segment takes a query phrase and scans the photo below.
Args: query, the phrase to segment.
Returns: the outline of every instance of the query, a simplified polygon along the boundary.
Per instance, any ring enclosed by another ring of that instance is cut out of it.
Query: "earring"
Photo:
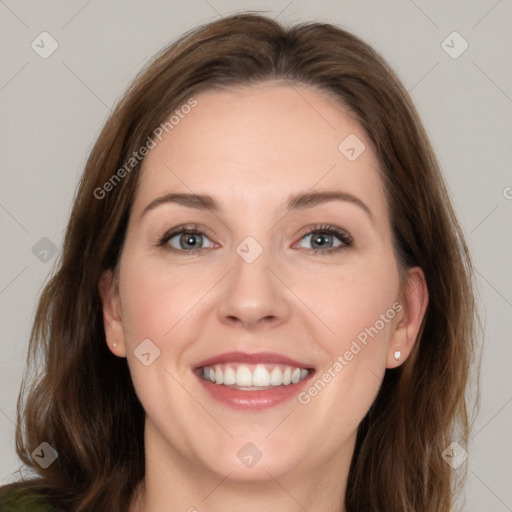
[[[116,348],[117,344],[118,343],[113,343],[113,347]]]
[[[395,351],[393,355],[394,355],[395,360],[399,361],[400,359],[401,361],[401,351]]]

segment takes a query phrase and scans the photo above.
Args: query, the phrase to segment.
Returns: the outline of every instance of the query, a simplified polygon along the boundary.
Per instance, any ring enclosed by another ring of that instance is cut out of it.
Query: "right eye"
[[[181,228],[172,230],[164,235],[159,241],[158,245],[173,251],[179,252],[196,253],[206,248],[214,246],[213,244],[205,234],[196,228],[185,228]],[[204,244],[207,241],[211,244],[205,247]]]

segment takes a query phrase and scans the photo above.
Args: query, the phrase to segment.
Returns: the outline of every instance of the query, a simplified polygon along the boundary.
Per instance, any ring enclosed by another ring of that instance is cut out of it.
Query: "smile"
[[[231,352],[218,355],[198,363],[194,368],[194,372],[208,396],[224,406],[241,411],[260,411],[268,409],[290,400],[297,396],[314,374],[316,370],[309,365],[280,354],[267,352],[253,353]]]
[[[287,365],[275,364],[220,364],[202,367],[200,374],[204,380],[218,385],[229,386],[233,388],[248,391],[254,391],[266,389],[270,389],[277,386],[287,386],[291,384],[296,384],[305,378],[309,373],[307,369]]]

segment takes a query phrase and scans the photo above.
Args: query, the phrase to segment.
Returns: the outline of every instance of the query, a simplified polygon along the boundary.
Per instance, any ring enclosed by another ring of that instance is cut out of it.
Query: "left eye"
[[[299,246],[307,249],[311,249],[316,250],[324,248],[328,248],[328,249],[341,246],[343,242],[341,240],[339,236],[332,233],[320,231],[316,231],[308,234],[303,237],[302,241],[307,241],[312,247],[305,247],[299,243]]]
[[[206,236],[200,233],[194,232],[182,232],[170,237],[166,243],[175,249],[190,250],[196,250],[206,248],[203,244],[204,240],[209,240]],[[213,245],[210,240],[210,247]]]

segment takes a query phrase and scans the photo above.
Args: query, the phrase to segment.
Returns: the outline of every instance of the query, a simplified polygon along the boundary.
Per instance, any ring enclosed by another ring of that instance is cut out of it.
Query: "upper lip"
[[[312,369],[311,365],[298,361],[277,353],[269,352],[246,353],[244,352],[227,352],[204,360],[195,365],[195,369],[207,366],[212,366],[216,364],[229,363],[242,363],[255,364],[259,363],[268,364],[281,364],[299,368]]]

